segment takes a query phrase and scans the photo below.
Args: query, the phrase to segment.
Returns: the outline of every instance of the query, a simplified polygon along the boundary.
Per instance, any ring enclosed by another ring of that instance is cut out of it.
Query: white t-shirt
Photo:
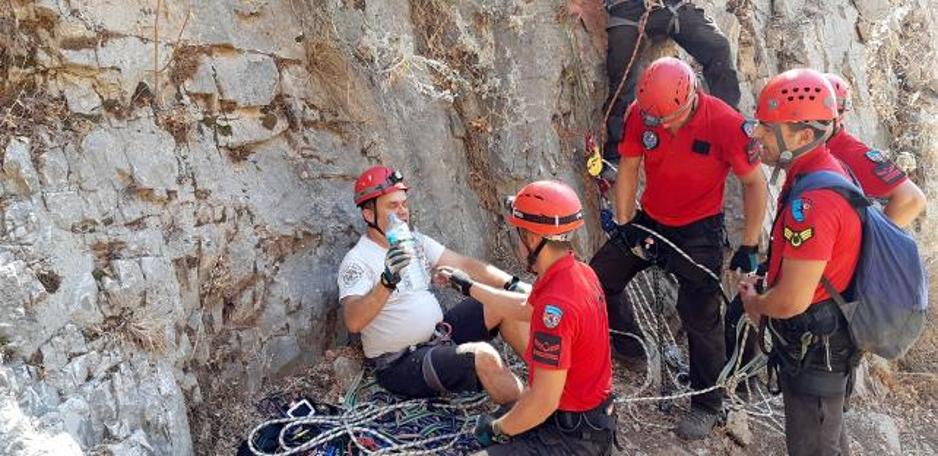
[[[444,319],[440,303],[429,290],[429,278],[420,291],[393,291],[377,316],[362,330],[361,335],[365,356],[371,358],[387,353],[399,351],[409,346],[427,341],[432,337],[436,324]],[[387,250],[364,235],[358,242],[345,256],[339,268],[337,278],[339,289],[339,299],[355,295],[362,296],[367,294],[379,281],[384,268],[384,260]],[[427,277],[432,277],[431,272],[446,248],[434,239],[416,232],[417,249],[423,251],[424,267],[428,272]]]

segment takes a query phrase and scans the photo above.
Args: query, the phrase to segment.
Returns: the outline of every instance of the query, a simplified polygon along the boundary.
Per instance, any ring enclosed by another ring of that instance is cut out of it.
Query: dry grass
[[[101,323],[85,330],[88,336],[92,338],[104,337],[109,338],[113,341],[119,343],[123,342],[128,343],[148,353],[161,353],[166,349],[165,328],[167,323],[161,318],[127,310],[122,315],[108,317]]]

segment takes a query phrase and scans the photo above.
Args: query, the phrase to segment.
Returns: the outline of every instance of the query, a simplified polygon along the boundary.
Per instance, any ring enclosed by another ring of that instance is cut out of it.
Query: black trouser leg
[[[608,30],[607,75],[609,81],[607,107],[620,83],[629,60],[637,43],[638,29],[632,26],[618,26]],[[630,71],[620,95],[615,101],[606,126],[607,130],[607,139],[604,149],[604,157],[609,158],[618,158],[617,147],[622,138],[625,111],[634,98],[634,93],[637,71]]]
[[[665,269],[677,276],[680,288],[678,296],[677,309],[688,338],[691,386],[696,390],[708,388],[715,384],[726,361],[723,322],[720,310],[722,302],[720,283],[708,274],[676,252],[666,248],[663,258]],[[722,215],[717,215],[682,227],[663,229],[664,235],[669,237],[695,262],[704,266],[717,275],[721,273],[723,260],[723,246],[725,239]],[[722,409],[723,391],[718,389],[705,394],[693,396],[691,404],[717,413]]]
[[[711,93],[733,107],[738,109],[738,105],[740,98],[740,91],[738,78],[727,38],[717,27],[711,18],[706,15],[703,9],[692,4],[686,4],[678,11],[679,27],[679,33],[672,32],[671,37],[703,66],[703,72]]]
[[[610,328],[620,331],[629,332],[641,336],[639,328],[635,320],[631,304],[623,292],[628,282],[632,280],[637,273],[650,266],[648,262],[634,255],[622,242],[617,236],[609,240],[593,257],[590,262],[600,281],[606,296],[608,317]],[[616,335],[612,338],[616,349],[620,352],[629,355],[640,355],[636,351],[638,344],[628,336]]]
[[[803,394],[796,392],[784,380],[781,382],[785,413],[786,444],[789,456],[846,456],[850,454],[843,418],[844,394],[824,397]]]
[[[726,354],[727,359],[731,358],[736,347],[738,325],[741,324],[740,319],[744,312],[743,304],[738,295],[731,302],[726,310],[724,318],[724,334]],[[741,355],[742,359],[738,362],[738,366],[742,367],[752,360],[757,356],[759,348],[757,344],[758,332],[747,326],[746,329],[745,340]]]
[[[681,283],[678,298],[677,309],[688,338],[691,387],[696,390],[705,389],[715,384],[725,363],[725,349],[720,308],[721,299],[718,292],[709,287],[701,287],[686,283]],[[719,389],[692,397],[692,404],[713,412],[722,411],[723,392]]]

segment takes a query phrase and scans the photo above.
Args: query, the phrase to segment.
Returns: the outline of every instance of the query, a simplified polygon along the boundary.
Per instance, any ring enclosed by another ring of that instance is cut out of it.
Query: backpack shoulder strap
[[[789,200],[793,200],[799,198],[804,192],[819,189],[828,189],[834,191],[844,197],[850,205],[858,209],[864,207],[871,206],[871,202],[860,188],[846,177],[841,174],[831,171],[815,171],[798,177],[793,186],[789,196]]]

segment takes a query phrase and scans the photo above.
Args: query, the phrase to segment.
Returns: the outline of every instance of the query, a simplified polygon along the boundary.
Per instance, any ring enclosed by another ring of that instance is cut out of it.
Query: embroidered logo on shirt
[[[358,281],[364,276],[365,272],[364,268],[357,263],[350,263],[348,267],[342,272],[340,280],[345,287],[349,287]]]
[[[877,163],[881,163],[886,161],[885,156],[880,151],[875,149],[871,149],[864,154],[871,161]]]
[[[547,365],[557,367],[560,363],[561,343],[563,342],[559,336],[542,332],[535,332],[533,340],[532,357],[534,361]]]
[[[801,231],[797,231],[785,225],[783,232],[784,237],[792,247],[799,248],[805,242],[813,237],[813,228],[807,228]]]
[[[810,200],[805,198],[799,198],[792,201],[791,206],[791,213],[794,220],[798,222],[803,222],[805,219],[805,212],[811,209],[812,205]]]
[[[544,310],[542,318],[543,323],[548,329],[552,329],[557,327],[561,320],[563,315],[563,311],[559,308],[555,306],[551,305],[547,305]]]
[[[658,146],[659,142],[658,135],[654,131],[650,130],[643,131],[642,138],[643,145],[646,150],[652,150]]]
[[[752,137],[755,128],[757,124],[757,122],[753,120],[747,120],[742,123],[741,128],[744,133],[749,137]]]
[[[760,158],[763,147],[762,143],[756,139],[751,138],[748,143],[746,148],[747,158],[749,164],[753,164],[757,162]]]
[[[887,161],[885,162],[879,163],[873,171],[874,175],[882,182],[887,185],[891,185],[894,184],[905,177],[905,173],[899,169],[896,165],[891,162]]]

